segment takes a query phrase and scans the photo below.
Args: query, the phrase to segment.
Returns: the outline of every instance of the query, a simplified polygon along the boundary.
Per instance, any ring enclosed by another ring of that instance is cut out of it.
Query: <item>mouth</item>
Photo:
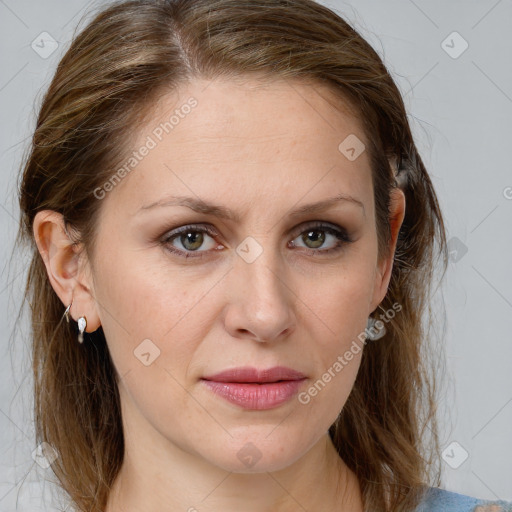
[[[200,379],[205,386],[216,395],[223,398],[229,402],[245,409],[260,410],[272,409],[281,405],[290,400],[297,392],[306,377],[303,373],[287,367],[278,366],[268,369],[258,369],[251,367],[243,367],[226,370]]]

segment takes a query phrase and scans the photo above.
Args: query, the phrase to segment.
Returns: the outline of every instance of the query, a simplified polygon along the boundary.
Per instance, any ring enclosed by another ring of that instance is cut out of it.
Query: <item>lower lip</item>
[[[274,408],[288,401],[297,393],[300,386],[305,379],[258,384],[251,383],[218,382],[203,379],[202,382],[212,391],[232,403],[246,409],[259,410],[264,410]]]

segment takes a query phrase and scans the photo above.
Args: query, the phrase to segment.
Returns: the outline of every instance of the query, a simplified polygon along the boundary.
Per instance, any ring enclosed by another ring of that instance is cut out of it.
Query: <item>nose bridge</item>
[[[236,296],[236,302],[229,306],[234,309],[231,315],[231,328],[250,332],[253,336],[262,340],[271,340],[292,327],[295,317],[293,309],[293,294],[289,286],[286,282],[284,262],[275,246],[276,242],[269,236],[259,238],[247,237],[237,248],[237,256],[235,260],[232,278],[238,289]]]
[[[284,282],[284,266],[279,251],[275,248],[276,243],[270,235],[257,239],[250,237],[240,244],[237,250],[239,257],[236,265],[240,272],[241,278],[247,285],[247,291],[253,294],[255,299],[264,303],[273,302],[276,306],[282,302],[286,301],[288,293]]]

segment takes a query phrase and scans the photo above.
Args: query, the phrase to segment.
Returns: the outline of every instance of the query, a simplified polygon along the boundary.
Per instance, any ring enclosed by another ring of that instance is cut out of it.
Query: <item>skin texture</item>
[[[307,390],[349,348],[387,292],[398,230],[403,220],[406,199],[400,190],[393,192],[390,217],[392,237],[389,255],[378,262],[372,180],[366,151],[351,162],[337,148],[350,133],[365,141],[360,122],[347,111],[336,110],[326,99],[329,91],[309,84],[280,81],[263,83],[250,78],[244,81],[195,81],[161,98],[133,141],[133,151],[140,147],[157,126],[192,96],[199,102],[102,200],[94,262],[72,248],[58,212],[38,212],[33,230],[53,287],[66,308],[73,298],[70,314],[75,320],[85,314],[89,333],[102,326],[118,373],[125,437],[125,461],[108,505],[108,512],[185,510],[228,511],[363,510],[358,481],[338,455],[327,433],[346,401],[357,375],[362,350],[306,405],[295,397],[279,407],[265,411],[245,410],[216,396],[199,380],[203,376],[240,365],[267,368],[280,364],[300,371],[308,377],[299,390]],[[237,222],[175,206],[139,209],[171,195],[188,196],[228,207],[240,216]],[[171,253],[160,239],[186,224],[213,227],[216,236],[203,234],[203,245],[176,238],[166,246],[194,254],[187,259]],[[312,220],[346,229],[353,241],[324,256],[320,251],[336,246],[337,238],[316,227],[325,238],[324,245],[306,237]],[[325,211],[292,216],[290,212],[303,205],[324,200],[338,194],[349,195],[361,202],[341,201]],[[255,239],[263,252],[250,264],[235,250],[248,237]],[[133,353],[147,339],[150,354],[160,354],[147,366]],[[259,458],[251,467],[237,455],[249,442]]]

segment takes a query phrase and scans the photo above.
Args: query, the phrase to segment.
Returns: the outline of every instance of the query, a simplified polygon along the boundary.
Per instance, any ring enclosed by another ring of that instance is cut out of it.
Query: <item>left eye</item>
[[[217,232],[208,226],[185,226],[167,236],[162,240],[162,244],[171,252],[186,258],[191,257],[203,257],[204,253],[214,250],[221,250],[224,246],[217,244],[213,237],[217,236]],[[316,255],[320,255],[341,250],[342,246],[352,241],[349,237],[344,229],[320,223],[318,223],[302,229],[299,235],[289,243],[289,246],[304,248],[306,251]],[[330,239],[330,247],[321,249]],[[177,246],[178,242],[182,247]],[[208,242],[205,247],[205,241]]]
[[[336,247],[340,246],[342,241],[348,241],[342,232],[326,226],[320,226],[318,227],[310,228],[303,232],[295,239],[291,242],[293,246],[298,246],[295,240],[298,240],[304,244],[302,247],[313,250],[318,249],[323,246],[327,240],[331,239],[331,246],[319,252],[326,252],[336,248]]]

